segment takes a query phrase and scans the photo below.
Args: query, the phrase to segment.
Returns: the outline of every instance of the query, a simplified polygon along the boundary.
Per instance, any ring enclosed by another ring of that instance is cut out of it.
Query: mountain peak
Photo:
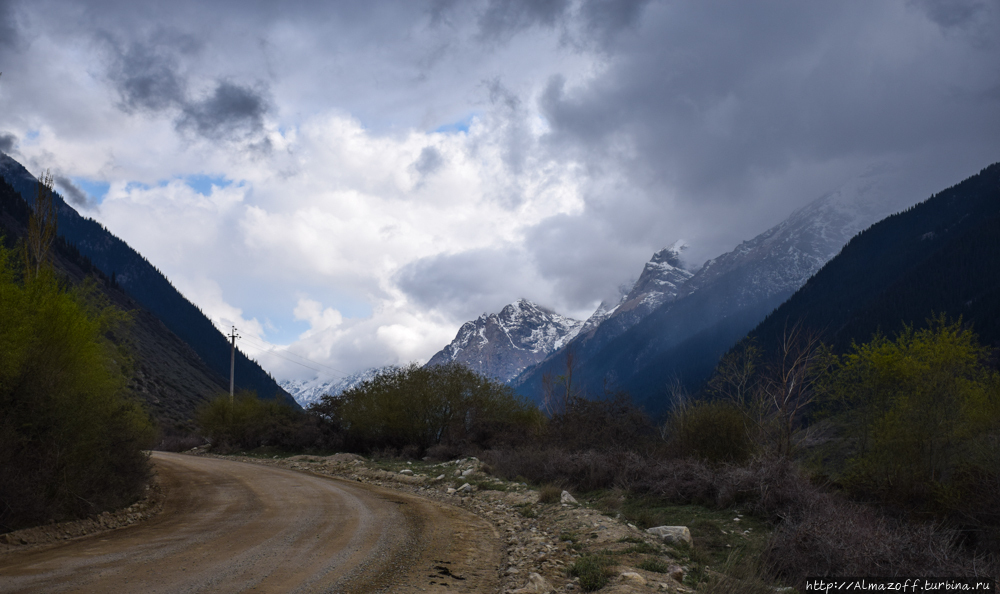
[[[666,248],[665,247],[654,254],[650,261],[653,264],[667,264],[672,267],[677,268],[683,268],[680,258],[681,254],[688,246],[683,240],[678,240]]]
[[[457,361],[484,375],[507,381],[514,377],[527,367],[539,361],[571,340],[582,326],[582,322],[562,315],[523,298],[505,306],[499,313],[481,315],[476,320],[464,323],[452,342],[432,357],[426,365],[431,366]]]

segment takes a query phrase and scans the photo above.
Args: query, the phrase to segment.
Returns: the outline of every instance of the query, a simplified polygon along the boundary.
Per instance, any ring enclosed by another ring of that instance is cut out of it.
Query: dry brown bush
[[[542,486],[539,492],[539,503],[548,504],[560,502],[561,498],[562,488],[557,485],[550,484]]]

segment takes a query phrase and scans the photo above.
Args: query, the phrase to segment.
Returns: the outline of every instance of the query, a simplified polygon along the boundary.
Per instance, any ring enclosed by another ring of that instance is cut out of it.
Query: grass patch
[[[716,510],[697,505],[679,505],[655,496],[627,496],[618,501],[613,497],[605,497],[597,500],[599,504],[604,501],[618,503],[616,511],[626,520],[643,529],[660,525],[689,526],[695,546],[687,554],[700,558],[706,563],[712,565],[722,565],[734,550],[741,549],[762,551],[772,528],[764,521],[748,515],[743,515],[732,509]]]
[[[530,519],[537,518],[539,515],[537,511],[531,503],[527,503],[514,506],[515,508],[521,516]]]
[[[580,586],[583,591],[594,591],[604,587],[615,574],[613,569],[616,564],[613,559],[602,555],[586,555],[576,560],[569,570],[571,576],[579,578]]]
[[[646,571],[657,573],[669,573],[671,566],[659,559],[650,558],[642,561],[636,566],[639,569]]]
[[[645,542],[639,542],[621,551],[622,554],[658,554],[662,553],[661,548]]]
[[[708,575],[701,576],[701,586],[698,591],[709,594],[772,594],[775,590],[775,586],[768,577],[768,573],[765,568],[760,562],[760,556],[753,554],[749,554],[745,551],[736,551],[730,554],[718,571]]]

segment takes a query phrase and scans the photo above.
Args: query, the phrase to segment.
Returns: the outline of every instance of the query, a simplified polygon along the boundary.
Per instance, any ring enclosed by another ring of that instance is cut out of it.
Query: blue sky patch
[[[468,115],[462,119],[455,122],[443,125],[434,130],[434,132],[447,134],[458,133],[467,133],[470,127],[472,122],[479,114],[474,112]]]
[[[210,196],[213,186],[224,188],[229,186],[234,182],[225,178],[225,176],[212,176],[200,175],[190,175],[183,178],[185,183],[195,191],[204,196]]]
[[[75,177],[71,177],[71,181],[97,203],[102,203],[108,192],[110,187],[110,183],[103,181],[96,181],[85,178]]]

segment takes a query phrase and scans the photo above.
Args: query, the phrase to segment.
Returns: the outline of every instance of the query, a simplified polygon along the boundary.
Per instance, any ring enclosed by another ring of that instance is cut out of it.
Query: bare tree
[[[573,385],[573,374],[576,366],[574,349],[567,349],[565,356],[565,373],[553,378],[551,373],[544,373],[542,379],[542,409],[550,418],[556,415],[563,414],[574,397],[578,396],[577,392]]]
[[[29,278],[37,277],[49,257],[49,251],[55,239],[57,230],[57,214],[53,199],[53,177],[47,169],[39,179],[36,196],[29,222],[25,253],[26,275]]]
[[[791,438],[802,413],[816,398],[816,383],[821,377],[829,352],[816,333],[805,331],[799,322],[789,328],[786,324],[777,356],[764,375],[760,396],[765,399],[771,414],[775,434],[772,438],[779,454],[786,455],[790,454],[792,446]]]

